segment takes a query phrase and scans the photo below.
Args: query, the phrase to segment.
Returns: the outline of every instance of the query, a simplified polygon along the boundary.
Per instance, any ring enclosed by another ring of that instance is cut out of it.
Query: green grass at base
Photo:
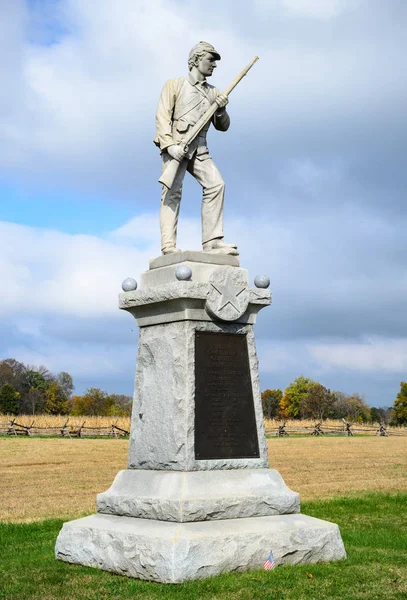
[[[79,600],[126,599],[149,600],[169,599],[230,600],[286,600],[353,599],[380,600],[407,599],[407,494],[382,494],[377,493],[303,504],[302,513],[338,523],[348,555],[346,560],[334,563],[296,567],[282,566],[268,572],[259,570],[238,574],[227,574],[195,582],[190,582],[179,585],[154,583],[131,579],[95,569],[71,565],[54,559],[54,544],[62,524],[61,520],[50,520],[32,524],[0,524],[0,598],[10,600]]]

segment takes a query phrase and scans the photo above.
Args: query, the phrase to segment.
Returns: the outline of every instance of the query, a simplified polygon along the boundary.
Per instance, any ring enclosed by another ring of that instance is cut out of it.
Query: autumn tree
[[[284,393],[279,389],[268,389],[261,393],[262,406],[263,410],[263,414],[266,418],[271,419],[276,417],[280,412],[280,403]]]
[[[50,377],[46,377],[44,373],[40,366],[38,371],[32,368],[26,371],[24,382],[25,386],[30,389],[33,388],[37,389],[41,391],[45,391],[49,384]]]
[[[331,392],[331,391],[319,383],[313,382],[308,387],[307,393],[304,394],[299,406],[299,411],[302,417],[309,418],[321,421],[329,416],[332,411],[333,406],[335,402],[335,397]]]
[[[84,395],[80,396],[72,396],[72,406],[70,414],[75,416],[79,416],[83,415],[90,416],[101,414],[100,412],[103,404],[104,398],[107,394],[101,390],[96,388],[90,388],[86,390]]]
[[[0,384],[9,383],[14,387],[16,391],[20,393],[21,401],[24,394],[28,391],[25,382],[25,378],[27,367],[22,363],[10,358],[0,361]]]
[[[312,380],[301,375],[292,382],[285,390],[280,404],[283,415],[287,418],[300,418],[300,411],[301,403],[306,399],[310,386],[316,383]]]
[[[23,394],[25,390],[23,382],[25,371],[25,366],[14,359],[6,359],[1,361],[0,362],[0,387],[9,386],[4,389],[4,402],[9,406],[9,410],[7,410],[5,405],[0,410],[0,412],[12,414],[17,414],[21,413]]]
[[[393,406],[393,417],[392,421],[398,425],[403,425],[407,424],[407,382],[400,382],[400,390],[397,396]]]
[[[65,372],[61,372],[56,376],[56,380],[58,383],[61,391],[66,401],[70,398],[74,389],[73,381],[72,377],[69,373]]]
[[[380,423],[381,421],[381,416],[377,408],[375,407],[371,407],[370,412],[370,420],[373,424],[376,423]]]
[[[30,367],[24,372],[22,379],[23,388],[21,402],[21,412],[25,414],[35,414],[43,411],[46,398],[45,397],[45,393],[49,384],[49,380],[45,376],[46,370],[36,371],[34,367]]]
[[[70,399],[69,404],[70,404],[69,413],[70,414],[74,416],[80,416],[86,414],[85,412],[87,409],[87,403],[85,399],[84,401],[84,396],[77,395],[73,395]]]
[[[24,401],[22,402],[21,411],[24,414],[38,414],[42,412],[44,407],[45,399],[44,393],[38,388],[32,387],[24,396]]]
[[[8,384],[12,385],[14,382],[14,372],[12,366],[5,360],[1,361],[0,362],[0,385]]]
[[[356,422],[367,422],[370,417],[370,409],[362,395],[355,393],[348,395],[341,392],[334,392],[335,400],[333,407],[333,416],[336,418],[344,418],[349,421]]]
[[[54,378],[49,378],[47,387],[44,393],[45,398],[44,411],[49,414],[67,414],[71,408],[69,400],[74,389],[73,382],[71,375],[65,372],[61,372]]]
[[[15,415],[19,414],[19,402],[18,402],[20,395],[14,388],[11,384],[5,382],[0,388],[0,413],[7,414]]]
[[[19,412],[23,414],[35,414],[44,411],[51,414],[65,413],[69,407],[68,401],[74,388],[72,378],[70,374],[66,372],[62,372],[56,375],[50,372],[48,368],[44,366],[28,366],[13,359],[0,360],[0,387],[6,383],[12,385],[15,391],[19,393],[18,401],[19,407]]]
[[[380,421],[383,423],[390,423],[391,420],[392,422],[394,412],[392,407],[380,407],[376,409],[379,413],[380,417]]]
[[[105,391],[98,388],[88,388],[83,396],[74,396],[72,399],[72,406],[71,413],[72,415],[101,416],[111,416],[111,408],[114,403]]]
[[[391,421],[393,417],[393,412],[392,408],[386,407],[370,407],[370,421],[373,423],[387,423]]]
[[[12,359],[0,360],[0,391],[5,385],[1,402],[0,409],[4,411],[7,405],[9,413],[17,411],[16,414],[36,414],[43,412],[50,414],[95,415],[116,417],[117,416],[130,416],[132,408],[132,397],[122,394],[110,394],[98,388],[90,388],[86,390],[83,396],[71,396],[74,389],[72,377],[69,373],[63,371],[55,375],[46,366],[29,366]]]
[[[133,401],[132,397],[127,395],[121,394],[111,394],[111,398],[113,399],[114,403],[114,410],[115,416],[131,416],[132,408],[132,401]]]
[[[366,402],[364,396],[358,393],[354,393],[348,397],[349,415],[351,419],[357,422],[361,423],[365,423],[369,420],[370,412],[370,408]]]
[[[49,383],[49,384],[44,394],[45,395],[44,410],[45,413],[54,415],[61,414],[66,414],[69,410],[69,402],[64,390],[60,385],[58,381],[53,381]]]
[[[70,401],[71,407],[70,413],[74,416],[109,416],[113,417],[118,416],[131,416],[131,406],[132,398],[129,396],[113,394],[110,395],[106,392],[97,388],[88,388],[83,396],[73,396]]]

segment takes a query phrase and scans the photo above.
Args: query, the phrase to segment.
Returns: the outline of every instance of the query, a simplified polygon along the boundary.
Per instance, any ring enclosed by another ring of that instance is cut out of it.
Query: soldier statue
[[[163,185],[160,214],[161,244],[162,254],[171,254],[181,251],[176,247],[177,228],[183,181],[187,170],[203,188],[202,209],[202,246],[204,252],[232,255],[238,255],[237,245],[224,243],[223,222],[224,182],[220,173],[209,153],[206,136],[211,122],[218,131],[227,131],[230,124],[230,118],[225,108],[229,98],[207,82],[216,67],[216,62],[222,58],[211,44],[201,41],[191,49],[188,62],[189,72],[187,76],[167,81],[164,86],[159,101],[156,117],[156,135],[154,142],[160,149],[164,171],[170,161],[177,161],[177,170],[175,178],[170,187]],[[211,105],[214,106],[213,116],[199,131],[196,137],[188,145],[184,143],[189,131],[194,127]]]

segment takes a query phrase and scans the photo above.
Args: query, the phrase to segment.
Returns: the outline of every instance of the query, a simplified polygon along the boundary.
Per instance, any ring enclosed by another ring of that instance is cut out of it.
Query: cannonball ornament
[[[190,280],[192,276],[192,272],[190,268],[185,265],[181,265],[176,268],[175,273],[176,278],[180,281],[185,281]]]
[[[257,275],[254,280],[254,283],[257,288],[262,288],[267,289],[270,285],[270,279],[268,276],[264,275]]]
[[[123,291],[127,292],[130,291],[135,291],[137,288],[137,281],[133,278],[132,278],[129,277],[122,281],[122,287]]]

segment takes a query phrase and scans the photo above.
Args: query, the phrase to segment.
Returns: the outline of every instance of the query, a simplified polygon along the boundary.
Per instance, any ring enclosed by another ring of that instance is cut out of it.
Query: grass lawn
[[[298,567],[279,567],[270,572],[257,571],[240,574],[229,574],[199,582],[176,585],[164,585],[128,579],[105,572],[60,562],[54,559],[55,540],[64,521],[95,512],[95,495],[110,486],[118,470],[126,468],[128,440],[17,438],[0,438],[0,570],[0,600],[134,599],[151,600],[163,598],[228,600],[233,599],[251,600],[352,599],[407,599],[407,437],[326,438],[289,438],[268,440],[270,465],[280,471],[288,486],[301,493],[303,513],[339,523],[348,556],[347,560],[333,564]]]
[[[202,581],[176,585],[165,585],[129,579],[102,571],[68,564],[54,560],[55,539],[62,525],[62,520],[50,520],[26,524],[0,523],[1,552],[0,571],[0,598],[9,600],[94,599],[139,599],[143,600],[170,599],[252,600],[351,599],[407,599],[407,493],[400,492],[391,494],[371,493],[304,504],[302,512],[317,517],[338,522],[348,555],[348,559],[333,564],[298,567],[278,567],[271,572],[253,571],[241,574],[228,574]]]

